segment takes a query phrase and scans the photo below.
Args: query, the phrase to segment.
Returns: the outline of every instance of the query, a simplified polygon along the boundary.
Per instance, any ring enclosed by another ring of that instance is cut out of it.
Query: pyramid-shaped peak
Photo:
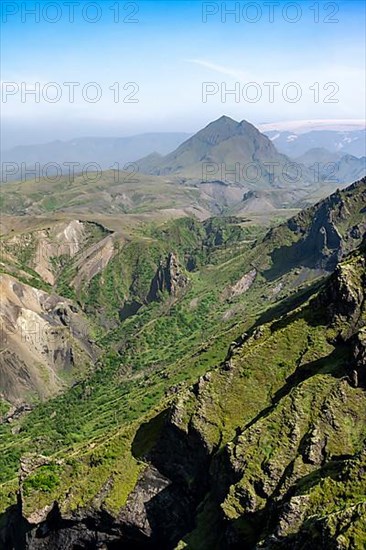
[[[232,118],[226,115],[223,115],[220,117],[215,121],[213,121],[213,123],[218,122],[224,122],[232,124],[232,123],[237,124],[238,124],[238,122]]]
[[[195,135],[194,138],[204,141],[213,145],[232,138],[236,136],[246,136],[249,138],[258,138],[260,136],[260,132],[251,124],[245,120],[238,122],[228,116],[224,115],[209,124]]]
[[[219,118],[213,121],[206,126],[206,128],[210,128],[214,127],[216,128],[223,127],[221,128],[228,127],[234,128],[238,126],[239,122],[236,121],[230,117],[224,115]]]
[[[227,116],[223,116],[218,119],[210,123],[204,128],[197,133],[194,137],[205,142],[212,144],[216,144],[222,141],[229,139],[235,135],[236,135],[239,127],[239,122],[236,121]]]

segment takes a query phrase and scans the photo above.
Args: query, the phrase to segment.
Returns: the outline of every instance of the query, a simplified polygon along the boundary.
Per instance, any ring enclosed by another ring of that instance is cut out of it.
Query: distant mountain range
[[[178,133],[149,133],[129,137],[113,138],[87,137],[64,141],[59,140],[43,144],[20,146],[1,152],[1,163],[12,162],[19,164],[23,163],[31,168],[38,162],[42,167],[50,163],[57,163],[63,168],[63,163],[78,162],[82,167],[89,163],[96,163],[104,170],[110,169],[118,163],[121,170],[127,164],[132,162],[138,158],[147,155],[154,150],[161,154],[166,154],[174,149],[183,141],[188,138],[190,134]],[[20,179],[20,173],[16,173],[11,179]],[[76,166],[75,172],[79,171]],[[65,172],[69,169],[65,167]]]
[[[330,193],[338,187],[342,187],[364,176],[366,172],[366,157],[358,158],[354,156],[331,152],[324,148],[314,148],[306,151],[304,155],[297,158],[291,158],[277,150],[277,141],[268,137],[251,124],[245,121],[238,122],[224,115],[210,124],[180,145],[176,150],[165,156],[155,153],[137,161],[140,172],[156,176],[170,177],[181,183],[189,182],[198,184],[201,190],[204,185],[208,194],[231,205],[237,200],[235,212],[262,211],[285,207],[291,204],[312,202],[324,196],[323,192]],[[239,200],[238,188],[246,191]]]
[[[278,212],[291,208],[302,208],[366,175],[366,159],[331,151],[323,147],[307,149],[303,154],[291,158],[277,150],[277,138],[272,140],[247,121],[239,122],[223,115],[189,138],[184,134],[149,134],[127,138],[85,138],[67,142],[55,142],[43,146],[19,147],[4,156],[9,161],[22,162],[31,167],[38,161],[41,167],[49,162],[79,162],[82,167],[89,162],[98,164],[105,172],[94,181],[85,182],[82,177],[69,181],[67,165],[60,181],[54,180],[55,186],[47,179],[19,186],[10,186],[3,193],[3,206],[7,212],[16,213],[25,212],[34,214],[52,210],[64,211],[75,210],[76,205],[79,211],[140,213],[161,210],[190,211],[195,208],[201,217],[221,213],[241,215],[255,212],[260,215]],[[150,153],[136,161],[141,151]],[[120,177],[108,169],[119,168]],[[308,134],[301,134],[295,139],[303,139]],[[131,170],[125,165],[134,162]],[[75,174],[82,172],[76,166]]]
[[[349,154],[358,157],[362,157],[366,155],[366,129],[346,131],[322,130],[314,130],[304,133],[291,132],[291,131],[264,130],[264,132],[272,141],[280,152],[294,158],[301,156],[311,149],[316,148],[324,148],[332,153]]]
[[[341,130],[329,129],[313,129],[314,125],[309,125],[310,131],[306,131],[307,125],[299,127],[295,126],[293,131],[280,124],[278,131],[275,124],[259,124],[260,131],[246,121],[239,123],[228,117],[224,116],[193,135],[181,132],[167,133],[148,133],[129,137],[115,138],[86,137],[65,141],[59,140],[43,144],[18,146],[1,152],[2,171],[4,171],[3,163],[25,164],[30,170],[38,162],[42,171],[43,167],[50,163],[57,163],[67,174],[69,169],[64,163],[80,163],[75,168],[75,172],[81,171],[87,163],[96,163],[103,171],[117,166],[122,170],[127,164],[137,161],[142,172],[163,175],[178,173],[190,178],[202,178],[202,163],[226,164],[227,179],[230,180],[230,168],[238,162],[243,165],[253,162],[259,163],[278,162],[280,166],[294,160],[299,161],[304,154],[308,159],[312,156],[311,150],[320,149],[328,151],[327,159],[331,158],[329,154],[336,153],[338,162],[342,154],[360,158],[366,156],[366,136],[365,129],[355,129],[350,125]],[[346,184],[363,175],[352,168],[350,172],[340,172],[340,179],[346,178]],[[21,179],[20,170],[13,174],[7,175],[3,173],[2,182]],[[213,166],[206,168],[220,180],[221,166],[215,175]],[[263,170],[262,177],[268,180],[268,168]],[[250,180],[253,176],[253,169],[247,173]],[[54,171],[50,166],[47,173],[51,175]]]
[[[331,181],[344,182],[355,181],[363,177],[366,171],[366,157],[359,158],[355,156],[348,154],[333,153],[324,148],[315,148],[310,150],[296,159],[296,162],[300,163],[313,170],[314,174],[318,173],[321,180],[331,182]]]

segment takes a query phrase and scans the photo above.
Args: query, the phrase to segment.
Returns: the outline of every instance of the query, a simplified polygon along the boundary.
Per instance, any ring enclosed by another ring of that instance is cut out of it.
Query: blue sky
[[[64,1],[14,2],[2,1],[2,101],[3,129],[9,132],[9,144],[71,138],[78,135],[124,135],[152,131],[194,131],[223,114],[257,123],[309,119],[365,119],[364,95],[365,91],[365,5],[364,1],[318,2],[301,0],[297,2],[274,1],[273,22],[269,22],[270,10],[266,2],[143,1],[139,2],[81,1],[75,3],[74,22],[69,22],[69,8]],[[85,100],[80,90],[89,82],[96,82],[102,95],[95,104]],[[134,91],[136,103],[114,102],[114,91],[108,89],[118,81],[122,99]],[[51,96],[55,89],[48,87],[49,82],[57,82],[61,92],[61,99],[54,103],[43,100],[42,91]],[[22,102],[21,82],[29,88],[39,82],[40,102],[28,94]],[[75,90],[75,101],[71,105],[65,81],[81,83]],[[4,100],[4,84],[13,82],[20,89]],[[276,82],[273,101],[269,100],[268,82]],[[24,3],[28,10],[38,9],[40,21],[24,10]],[[239,7],[236,16],[223,13],[225,4],[227,10]],[[119,5],[119,22],[114,22],[115,10]],[[286,101],[282,95],[293,100],[301,91],[301,98],[296,101]],[[204,89],[212,90],[203,102]],[[90,20],[98,15],[101,19],[93,24]],[[81,14],[87,4],[86,21]],[[225,90],[235,90],[236,94],[225,94]],[[122,21],[129,16],[137,22]],[[136,83],[123,91],[123,85]],[[99,4],[99,14],[92,5]],[[50,23],[58,15],[59,21]]]

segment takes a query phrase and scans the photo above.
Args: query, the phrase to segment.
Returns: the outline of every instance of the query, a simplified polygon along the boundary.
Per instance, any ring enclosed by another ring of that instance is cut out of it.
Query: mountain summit
[[[245,120],[238,122],[227,116],[222,116],[205,127],[183,143],[173,152],[165,156],[146,157],[137,162],[142,172],[155,175],[163,175],[174,174],[191,179],[201,179],[208,182],[207,164],[210,163],[211,181],[223,181],[227,183],[274,183],[269,180],[269,164],[274,163],[279,167],[283,167],[290,162],[286,156],[279,153],[269,138],[263,134],[254,126]],[[236,166],[240,173],[233,173]]]
[[[243,133],[242,131],[244,124],[256,130],[255,127],[244,121],[240,123],[227,116],[223,115],[223,116],[209,124],[190,138],[184,143],[188,143],[195,138],[214,146],[221,142]]]

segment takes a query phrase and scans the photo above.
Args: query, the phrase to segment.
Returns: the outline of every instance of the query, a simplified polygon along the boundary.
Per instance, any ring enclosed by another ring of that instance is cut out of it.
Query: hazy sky
[[[255,123],[308,119],[359,119],[365,117],[365,4],[362,0],[333,2],[298,1],[250,2],[150,1],[131,2],[99,1],[10,2],[2,0],[2,130],[8,134],[2,146],[90,135],[119,136],[152,131],[194,131],[223,114]],[[37,96],[25,93],[32,88],[37,90]],[[74,86],[74,102],[70,100]],[[35,15],[26,10],[37,10]]]

